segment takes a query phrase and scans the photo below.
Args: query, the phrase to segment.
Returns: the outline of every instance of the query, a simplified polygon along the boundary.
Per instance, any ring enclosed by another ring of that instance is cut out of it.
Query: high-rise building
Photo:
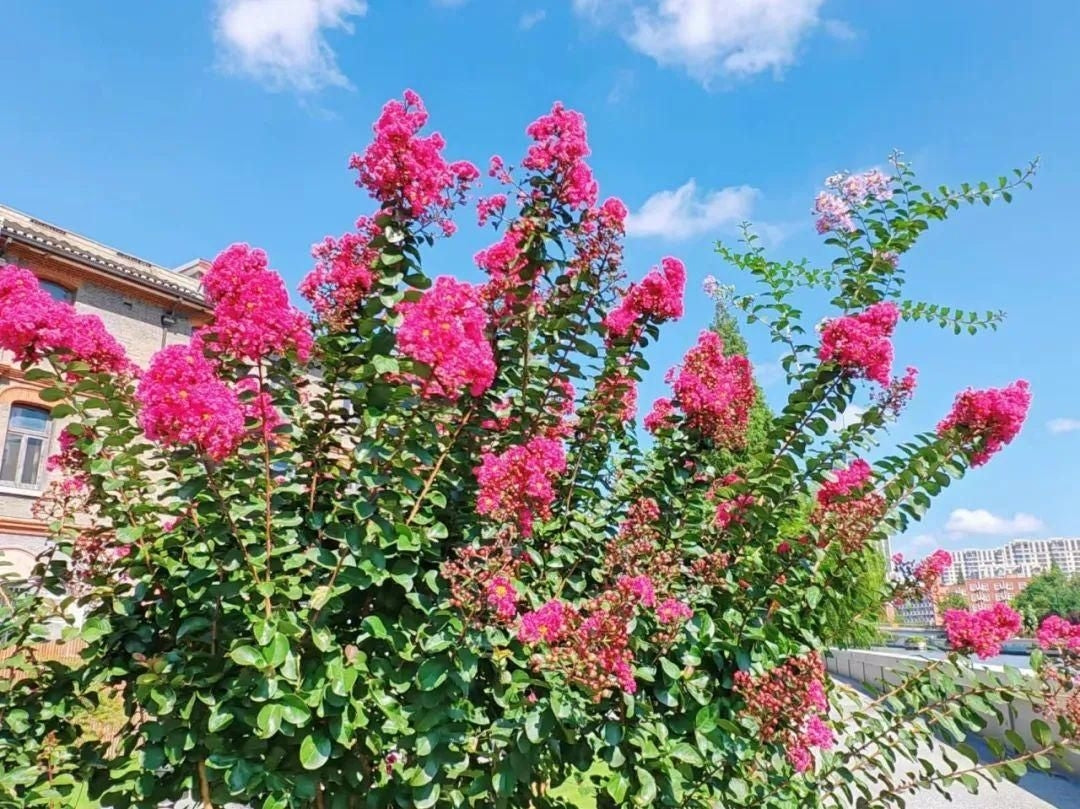
[[[0,204],[0,265],[13,264],[33,271],[44,289],[54,297],[72,302],[78,312],[98,315],[135,363],[145,368],[151,356],[165,345],[188,340],[193,328],[206,320],[209,312],[200,292],[198,281],[208,264],[198,259],[173,271],[99,243]],[[28,572],[45,543],[46,527],[33,518],[32,507],[49,481],[45,460],[54,452],[63,421],[52,417],[50,411],[55,404],[44,401],[39,394],[43,384],[28,379],[7,352],[0,351],[0,554],[20,575]],[[0,576],[12,570],[0,565]]]
[[[1045,539],[1018,539],[996,548],[952,550],[953,564],[944,574],[943,584],[950,585],[970,580],[1009,577],[1031,578],[1050,569],[1055,566],[1067,573],[1080,573],[1080,537],[1057,537]]]

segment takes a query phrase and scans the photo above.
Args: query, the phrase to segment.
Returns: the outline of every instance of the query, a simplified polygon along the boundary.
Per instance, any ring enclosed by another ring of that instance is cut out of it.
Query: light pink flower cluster
[[[914,395],[917,384],[918,370],[910,365],[906,370],[904,376],[895,378],[874,398],[874,404],[886,415],[894,418],[898,417]]]
[[[920,561],[914,566],[913,575],[925,592],[929,593],[939,584],[946,571],[952,566],[953,559],[950,553],[942,549],[938,549]]]
[[[1012,441],[1019,432],[1026,418],[1031,402],[1031,395],[1027,381],[1019,380],[1004,388],[977,391],[969,389],[956,396],[951,412],[937,427],[938,434],[956,441],[957,445],[969,454],[972,466],[984,465],[990,457]]]
[[[637,340],[646,322],[657,324],[682,317],[686,274],[684,264],[676,258],[665,257],[659,267],[654,267],[641,282],[631,285],[617,307],[605,317],[604,323],[611,338],[622,338],[629,335],[631,340]]]
[[[949,644],[954,650],[964,653],[974,653],[982,659],[993,657],[1000,653],[1002,644],[1017,634],[1021,627],[1021,616],[1004,603],[997,603],[991,608],[975,612],[953,609],[945,611],[943,618],[944,626]]]
[[[767,743],[776,742],[784,746],[788,760],[799,773],[810,769],[813,763],[811,748],[829,749],[833,743],[833,733],[821,718],[827,715],[829,708],[824,683],[825,672],[822,659],[816,653],[794,657],[768,671],[756,676],[746,671],[737,671],[734,676],[734,692],[745,701],[743,713],[757,720],[761,739]]]
[[[0,349],[11,351],[17,362],[36,362],[49,355],[64,363],[84,362],[92,372],[109,373],[131,373],[136,367],[127,359],[124,349],[107,331],[97,315],[78,315],[70,303],[55,300],[42,289],[33,273],[13,265],[5,265],[0,270]]]
[[[328,236],[321,242],[312,247],[312,255],[316,261],[315,266],[299,285],[300,292],[312,305],[318,316],[334,330],[339,330],[346,325],[374,284],[380,253],[371,245],[381,232],[373,218],[364,216],[356,221],[356,232],[347,233],[338,238]]]
[[[394,99],[386,104],[374,126],[374,140],[363,153],[351,156],[350,167],[359,171],[357,184],[366,188],[385,210],[401,210],[412,219],[422,224],[437,223],[446,235],[452,234],[455,228],[448,216],[449,210],[464,199],[466,191],[479,176],[478,168],[466,161],[447,163],[442,154],[446,141],[437,133],[424,137],[417,135],[427,122],[428,114],[419,95],[406,89],[403,102]]]
[[[815,213],[819,215],[815,226],[820,234],[831,231],[842,232],[850,232],[856,229],[853,217],[853,209],[874,201],[886,201],[892,198],[891,178],[876,169],[862,174],[851,174],[841,173],[827,178],[826,184],[832,191],[819,193],[815,200]]]
[[[1065,650],[1075,653],[1080,653],[1080,624],[1074,624],[1058,615],[1050,615],[1045,618],[1037,630],[1036,639],[1040,647],[1045,650]]]
[[[513,446],[500,454],[485,452],[478,467],[474,471],[478,481],[477,512],[494,520],[514,522],[523,536],[530,536],[536,518],[549,519],[551,514],[550,507],[556,496],[554,481],[566,470],[566,458],[562,443],[556,439],[540,436],[532,439],[524,445]]]
[[[899,318],[899,309],[891,302],[881,302],[871,306],[861,313],[832,319],[825,324],[822,330],[818,357],[823,362],[834,362],[850,375],[865,378],[888,386],[893,356],[891,337]]]
[[[429,398],[440,397],[456,400],[466,391],[473,396],[480,396],[490,387],[496,372],[493,352],[486,332],[488,321],[479,288],[443,275],[417,301],[405,301],[398,307],[403,319],[397,334],[397,345],[402,354],[429,367],[431,376],[420,384],[421,395]]]
[[[281,276],[269,268],[266,252],[243,244],[234,244],[218,255],[202,280],[207,299],[214,307],[213,321],[204,331],[204,337],[214,350],[238,359],[252,362],[293,351],[302,362],[310,358],[313,342],[308,318],[289,304],[288,293]]]
[[[713,331],[702,331],[696,345],[690,349],[684,357],[682,365],[671,370],[666,377],[672,386],[678,404],[685,416],[686,424],[725,448],[736,448],[744,445],[750,409],[756,398],[751,365],[747,358],[739,355],[725,356],[723,339]]]
[[[661,602],[656,609],[657,620],[664,625],[678,624],[686,621],[693,617],[693,611],[685,602],[672,598],[668,598]]]
[[[245,433],[244,412],[237,394],[215,376],[213,365],[204,357],[198,343],[194,347],[189,345],[168,346],[156,354],[141,379],[136,392],[136,400],[140,406],[139,421],[147,437],[166,446],[191,447],[217,461],[221,461],[235,451]]]
[[[594,393],[593,408],[604,417],[623,423],[632,421],[636,417],[637,409],[637,382],[626,373],[618,371],[601,377],[598,381]]]
[[[595,205],[598,197],[598,186],[585,159],[591,153],[587,141],[585,119],[581,113],[566,109],[561,102],[556,102],[549,114],[540,117],[527,127],[527,132],[534,140],[522,163],[525,168],[553,177],[555,185],[555,194],[560,201],[571,207],[585,208]]]
[[[736,473],[731,473],[713,484],[707,496],[711,500],[717,501],[714,521],[719,529],[724,530],[733,524],[740,524],[744,522],[746,511],[754,505],[754,496],[748,492],[739,493],[732,496],[724,494],[722,490],[745,482],[743,477]]]

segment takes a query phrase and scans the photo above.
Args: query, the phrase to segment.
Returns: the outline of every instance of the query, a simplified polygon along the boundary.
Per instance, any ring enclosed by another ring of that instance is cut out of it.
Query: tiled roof
[[[197,280],[128,254],[0,204],[0,236],[7,236],[19,242],[40,248],[52,253],[68,257],[109,274],[130,279],[183,298],[197,305],[206,306]]]

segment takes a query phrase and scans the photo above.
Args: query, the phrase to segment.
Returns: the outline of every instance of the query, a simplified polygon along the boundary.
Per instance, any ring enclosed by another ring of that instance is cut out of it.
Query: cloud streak
[[[677,189],[660,191],[649,197],[638,211],[630,213],[626,221],[627,234],[636,237],[657,237],[669,240],[681,240],[737,224],[748,218],[760,191],[750,186],[745,185],[700,192],[694,179],[690,179]]]
[[[1068,418],[1056,418],[1048,422],[1047,426],[1050,432],[1056,434],[1067,433],[1076,431],[1080,431],[1080,419]]]
[[[955,535],[1018,535],[1029,534],[1040,531],[1045,527],[1043,521],[1031,514],[1018,512],[1010,518],[996,515],[985,509],[970,510],[961,508],[952,511],[946,524],[946,530]]]

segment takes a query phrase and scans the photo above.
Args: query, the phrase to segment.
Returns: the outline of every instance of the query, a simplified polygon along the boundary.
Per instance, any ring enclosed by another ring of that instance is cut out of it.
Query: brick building
[[[943,591],[947,593],[957,593],[966,599],[971,609],[977,610],[989,608],[998,602],[1008,604],[1031,582],[1031,577],[1023,576],[1002,576],[968,580],[961,583],[943,586]]]
[[[207,265],[198,259],[171,271],[0,204],[0,265],[14,264],[33,271],[49,294],[72,302],[78,312],[98,315],[135,363],[145,368],[152,355],[165,345],[188,340],[193,328],[205,321],[208,311],[200,294],[198,281]],[[20,574],[30,570],[35,554],[44,547],[45,527],[33,519],[31,507],[49,480],[44,460],[55,451],[60,426],[50,415],[50,405],[39,398],[40,384],[27,380],[6,352],[0,351],[0,553]],[[0,575],[11,570],[0,567]]]

